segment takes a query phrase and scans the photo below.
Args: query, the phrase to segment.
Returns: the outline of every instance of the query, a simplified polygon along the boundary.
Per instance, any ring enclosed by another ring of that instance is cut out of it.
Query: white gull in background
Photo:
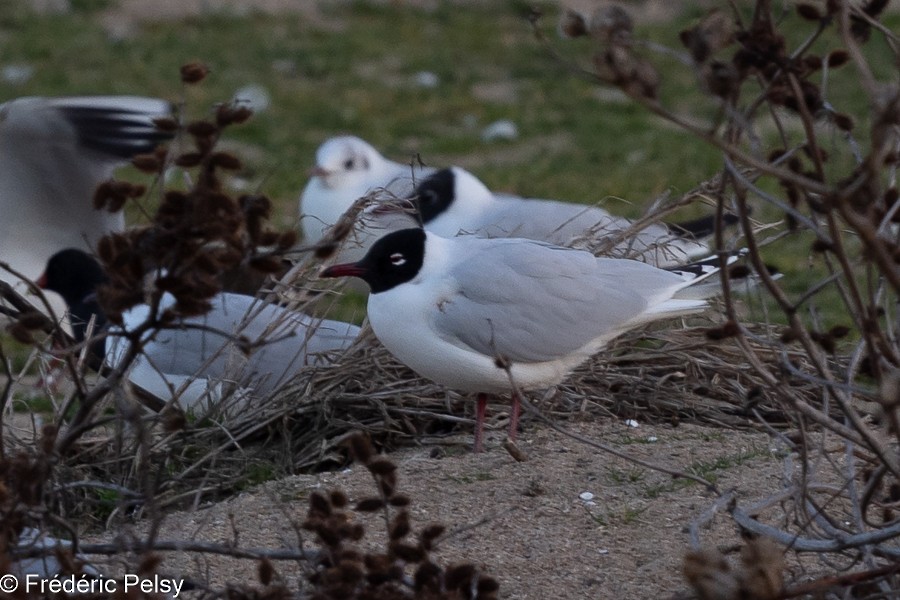
[[[215,401],[225,390],[240,390],[240,395],[258,397],[273,393],[307,364],[324,364],[329,359],[325,353],[345,349],[351,345],[359,333],[358,326],[340,321],[320,319],[263,302],[253,297],[222,292],[211,299],[212,309],[205,315],[180,319],[163,329],[149,331],[143,335],[144,346],[129,375],[131,381],[166,402],[177,391],[182,408],[193,408],[200,400]],[[108,279],[95,258],[77,249],[68,249],[55,254],[50,260],[37,285],[58,292],[67,302],[76,339],[84,341],[85,327],[92,317],[96,320],[95,331],[102,331],[107,321],[97,302],[96,289]],[[138,305],[123,314],[123,327],[110,326],[108,333],[93,349],[97,363],[105,362],[114,369],[128,350],[129,343],[120,333],[138,330],[150,316],[150,306]],[[164,293],[158,315],[175,304],[175,298]]]
[[[370,144],[358,137],[346,135],[331,138],[322,143],[316,153],[316,164],[311,173],[311,177],[300,197],[299,209],[304,242],[310,244],[320,241],[323,235],[356,200],[372,192],[383,188],[389,193],[399,197],[407,196],[418,181],[432,171],[417,164],[395,162],[386,158]]]
[[[418,185],[411,198],[421,217],[425,229],[444,237],[466,234],[488,238],[514,237],[542,241],[567,247],[580,238],[584,241],[621,237],[608,251],[615,256],[639,257],[658,266],[680,264],[709,253],[709,247],[697,238],[712,234],[712,217],[670,226],[653,224],[633,233],[626,234],[633,224],[632,220],[613,215],[599,207],[544,199],[530,199],[504,194],[494,194],[472,174],[460,167],[450,167],[431,174]]]
[[[37,278],[52,253],[67,247],[89,249],[103,234],[124,229],[124,214],[93,209],[93,196],[98,185],[112,176],[114,169],[135,155],[152,151],[158,143],[172,136],[157,129],[152,120],[171,114],[171,103],[157,99],[129,96],[54,97],[24,97],[0,104],[0,254],[0,258],[29,279]],[[0,269],[0,279],[13,282],[12,276]]]
[[[361,261],[332,266],[322,271],[321,277],[357,276],[369,283],[368,317],[377,337],[396,358],[424,377],[456,390],[478,393],[475,450],[481,451],[486,393],[503,393],[511,390],[508,374],[496,364],[499,356],[509,362],[511,376],[521,390],[542,389],[559,383],[575,368],[603,348],[612,338],[649,322],[702,311],[708,306],[705,297],[716,294],[716,284],[696,285],[718,269],[709,265],[689,266],[680,271],[667,271],[639,261],[596,257],[586,251],[515,238],[490,239],[467,236],[444,238],[418,228],[390,233],[376,242]],[[519,410],[519,398],[513,393],[509,436],[515,439]]]

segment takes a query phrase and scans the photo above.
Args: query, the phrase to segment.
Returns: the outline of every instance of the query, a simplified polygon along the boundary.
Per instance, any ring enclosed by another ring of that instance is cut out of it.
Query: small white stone
[[[483,141],[488,142],[498,140],[513,140],[518,138],[518,129],[516,125],[513,121],[504,119],[496,121],[484,128],[481,135]]]
[[[593,500],[594,496],[594,494],[590,492],[586,491],[580,494],[579,497],[582,501],[587,502]]]
[[[418,71],[413,77],[413,81],[416,86],[428,89],[436,88],[440,83],[440,79],[438,75],[430,71]]]
[[[34,74],[34,67],[26,64],[12,64],[4,66],[0,72],[0,76],[4,82],[13,85],[22,85],[29,81]]]
[[[657,442],[658,440],[657,436],[649,436],[647,439],[648,442],[653,443]]]
[[[234,95],[232,102],[241,104],[249,108],[256,114],[263,112],[271,105],[271,97],[267,90],[260,85],[254,84],[250,84],[239,89]]]
[[[632,419],[627,419],[624,424],[628,427],[634,428],[638,428],[639,424],[636,420]]]

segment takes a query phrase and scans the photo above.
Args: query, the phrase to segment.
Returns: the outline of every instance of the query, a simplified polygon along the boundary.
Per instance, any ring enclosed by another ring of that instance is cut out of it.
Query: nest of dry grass
[[[381,449],[390,450],[407,445],[426,443],[458,445],[468,449],[474,417],[473,398],[446,389],[420,377],[401,364],[367,330],[357,343],[327,366],[308,366],[277,392],[239,411],[226,409],[229,398],[202,415],[153,414],[134,404],[125,388],[111,395],[127,416],[82,438],[56,471],[56,495],[62,515],[112,520],[141,509],[151,492],[155,509],[198,504],[231,494],[257,482],[285,473],[335,468],[349,461],[343,441],[351,431],[365,431]],[[790,423],[783,406],[767,392],[747,362],[742,349],[731,339],[712,341],[707,338],[708,328],[701,326],[634,332],[621,337],[605,351],[578,369],[560,386],[530,397],[531,403],[545,416],[557,421],[603,417],[673,424],[692,422],[735,428],[778,427]],[[508,413],[504,398],[495,398],[488,412],[490,428],[504,429]],[[820,391],[813,383],[792,382],[796,397],[816,406]],[[784,348],[768,348],[760,340],[754,349],[777,370]],[[524,414],[525,428],[534,415]],[[802,362],[802,352],[789,358]]]

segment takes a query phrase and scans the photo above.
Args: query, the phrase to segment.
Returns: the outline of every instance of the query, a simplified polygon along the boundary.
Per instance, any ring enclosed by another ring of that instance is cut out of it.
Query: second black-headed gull
[[[395,196],[405,196],[413,189],[416,181],[432,171],[417,164],[405,164],[392,161],[385,157],[369,143],[356,136],[345,135],[330,138],[320,145],[316,153],[316,164],[311,173],[311,178],[302,192],[299,202],[299,209],[304,240],[308,245],[318,242],[323,235],[356,200],[382,187]]]
[[[0,256],[28,279],[37,278],[52,253],[67,247],[91,248],[103,234],[124,229],[123,213],[94,209],[93,198],[98,185],[112,176],[115,168],[138,154],[150,152],[172,134],[159,131],[153,119],[171,115],[171,103],[157,99],[131,96],[98,96],[94,97],[24,97],[0,104]],[[12,277],[0,269],[0,278],[12,282]]]
[[[307,364],[318,364],[327,360],[323,353],[345,349],[358,337],[359,328],[351,323],[320,319],[263,302],[253,297],[221,292],[211,299],[212,309],[205,315],[180,319],[161,329],[148,331],[144,336],[142,353],[136,359],[128,379],[166,402],[175,394],[183,408],[191,408],[202,399],[214,399],[224,385],[255,397],[261,397],[274,391]],[[97,301],[96,288],[107,281],[106,274],[93,257],[78,249],[66,249],[52,256],[37,285],[57,292],[66,300],[77,339],[83,341],[86,323],[93,317],[96,331],[103,331],[106,321]],[[115,368],[129,347],[123,333],[135,331],[151,317],[149,305],[138,305],[122,314],[122,327],[111,326],[105,336],[105,346],[94,347],[103,353],[98,361]],[[163,294],[157,313],[162,314],[176,302],[170,294]]]
[[[434,172],[419,183],[411,198],[419,213],[426,229],[444,237],[469,234],[479,237],[498,238],[509,237],[531,239],[567,247],[578,240],[618,239],[609,250],[610,254],[634,256],[658,266],[682,264],[689,260],[709,253],[709,247],[694,234],[711,232],[696,232],[695,222],[671,226],[654,224],[633,233],[627,233],[634,223],[630,219],[613,215],[598,207],[544,199],[532,199],[493,193],[471,173],[457,166]]]
[[[320,275],[326,277],[354,276],[369,283],[368,318],[377,337],[395,357],[421,375],[453,389],[478,393],[475,450],[481,451],[486,393],[510,392],[509,374],[497,365],[507,362],[512,379],[521,390],[540,389],[555,385],[614,338],[627,331],[653,321],[699,312],[707,307],[706,297],[716,293],[714,284],[707,289],[695,285],[717,270],[713,267],[673,272],[633,260],[594,257],[590,252],[516,238],[491,239],[468,236],[445,238],[421,229],[408,229],[388,234],[376,242],[361,261],[327,267]],[[513,394],[509,436],[515,439],[520,400]]]

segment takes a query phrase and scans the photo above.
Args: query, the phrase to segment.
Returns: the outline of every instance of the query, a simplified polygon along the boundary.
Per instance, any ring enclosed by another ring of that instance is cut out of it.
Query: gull
[[[240,390],[242,396],[262,397],[275,391],[306,365],[328,363],[328,352],[344,350],[354,342],[360,331],[356,325],[339,321],[319,319],[258,300],[253,297],[221,292],[211,299],[212,309],[205,315],[178,319],[162,328],[149,330],[141,336],[142,348],[129,375],[131,381],[166,402],[175,394],[183,408],[191,408],[204,397],[214,400],[227,388]],[[80,249],[65,249],[51,257],[42,276],[37,281],[38,286],[59,293],[67,303],[77,342],[85,342],[86,323],[94,319],[95,331],[104,329],[107,320],[98,303],[97,289],[108,280],[97,260]],[[150,305],[140,304],[123,313],[121,326],[110,326],[104,336],[97,338],[104,346],[91,345],[96,361],[115,369],[129,350],[128,334],[141,328],[152,317]],[[161,315],[175,304],[175,298],[166,292],[162,297],[156,314]]]
[[[17,540],[11,547],[12,553],[31,551],[40,552],[36,556],[14,559],[7,565],[8,573],[19,578],[20,582],[24,582],[25,578],[39,579],[49,579],[60,576],[66,573],[64,566],[58,557],[71,551],[72,545],[70,541],[49,536],[34,527],[24,527],[18,536]],[[72,562],[77,569],[77,574],[92,577],[100,577],[100,572],[81,555],[73,555]]]
[[[367,142],[356,136],[345,135],[329,138],[316,151],[316,165],[311,171],[311,177],[300,197],[299,209],[304,240],[307,244],[313,244],[321,240],[323,235],[356,200],[378,190],[383,190],[396,196],[407,196],[417,181],[433,170],[418,165],[397,163],[388,159]]]
[[[626,255],[640,257],[657,266],[680,264],[709,253],[709,247],[698,239],[713,234],[713,218],[709,217],[671,226],[653,224],[637,232],[628,233],[634,222],[596,207],[552,200],[523,198],[506,194],[494,194],[470,172],[458,167],[451,167],[434,172],[419,184],[410,198],[419,213],[425,229],[444,237],[466,234],[489,238],[515,237],[541,241],[566,247],[580,240],[619,239],[609,251],[616,256]]]
[[[132,96],[97,96],[93,97],[22,97],[0,105],[0,258],[31,281],[38,276],[49,258],[56,251],[70,247],[89,249],[105,234],[125,229],[122,211],[95,210],[92,197],[98,185],[112,176],[114,169],[138,154],[149,152],[172,135],[156,129],[153,119],[171,115],[171,104],[163,100]],[[0,268],[0,279],[19,285],[9,274]]]
[[[703,263],[674,272],[630,259],[599,258],[586,251],[517,238],[443,237],[416,227],[391,233],[378,240],[361,261],[330,266],[321,272],[320,277],[358,277],[367,282],[371,290],[367,306],[368,318],[377,338],[396,358],[422,376],[452,389],[477,393],[475,452],[481,452],[487,393],[503,393],[511,390],[510,376],[520,390],[535,390],[554,386],[618,335],[651,322],[699,312],[707,308],[706,297],[714,295],[719,287],[702,282],[718,269]],[[520,408],[518,394],[513,390],[509,437],[515,439]],[[509,364],[508,370],[497,365]]]

